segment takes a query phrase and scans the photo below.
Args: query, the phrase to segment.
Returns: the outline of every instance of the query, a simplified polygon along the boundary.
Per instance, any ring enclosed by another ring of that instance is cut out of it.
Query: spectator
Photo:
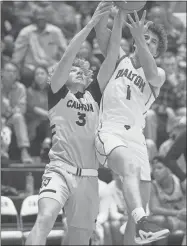
[[[178,83],[176,73],[177,69],[176,64],[176,57],[171,53],[166,53],[166,54],[163,58],[163,67],[166,72],[166,81],[162,87],[161,87],[159,96],[158,97],[152,106],[152,107],[153,108],[148,111],[146,119],[145,136],[148,139],[152,139],[156,144],[158,148],[160,147],[161,143],[162,143],[169,138],[166,128],[167,116],[166,108],[169,107],[176,111],[182,108],[186,107],[185,100],[185,94],[180,91],[178,87]]]
[[[169,137],[169,139],[162,143],[159,149],[159,155],[163,156],[164,157],[167,153],[171,146],[174,142],[176,138],[180,135],[180,133],[184,131],[186,127],[186,112],[183,112],[184,115],[178,115],[180,116],[175,115],[174,111],[170,108],[167,108],[168,121],[167,124],[166,128],[168,129]]]
[[[71,40],[78,31],[77,28],[76,18],[76,14],[77,14],[74,8],[74,7],[71,6],[64,2],[58,1],[53,1],[45,8],[44,12],[45,11],[47,17],[47,21],[52,24],[58,26],[61,30],[62,32],[68,40]]]
[[[99,47],[98,42],[96,38],[94,38],[93,41],[93,55],[95,55],[99,60],[101,64],[104,60],[104,57]]]
[[[156,145],[153,141],[154,140],[148,139],[146,139],[146,144],[148,152],[149,160],[150,164],[152,162],[155,156],[157,156],[158,152]]]
[[[55,64],[59,59],[66,48],[66,40],[63,35],[59,28],[46,22],[46,17],[44,13],[40,10],[36,9],[34,13],[35,23],[28,26],[22,29],[19,34],[16,40],[15,45],[15,49],[13,55],[13,61],[21,67],[23,66],[22,71],[22,80],[29,86],[33,79],[33,75],[34,71],[37,66],[44,66],[47,68],[49,68]]]
[[[84,41],[82,45],[78,54],[79,57],[80,55],[80,57],[85,59],[85,60],[89,61],[90,65],[91,70],[92,68],[93,74],[94,72],[93,78],[95,78],[99,70],[101,63],[97,57],[93,55],[92,49],[92,45],[87,41]]]
[[[2,106],[3,110],[2,111],[2,117],[6,118],[7,124],[8,126],[13,127],[14,132],[16,136],[18,146],[21,151],[21,161],[24,163],[29,163],[33,162],[28,152],[28,149],[30,145],[28,135],[27,127],[25,121],[24,115],[26,110],[26,90],[24,86],[25,85],[23,85],[17,81],[18,75],[18,70],[17,66],[13,63],[9,62],[10,63],[6,63],[3,69],[2,74],[2,96],[4,99],[4,103]]]
[[[12,56],[14,47],[14,39],[12,35],[8,35],[4,37],[4,43],[5,47],[4,45],[3,55],[8,56],[11,60]]]
[[[8,155],[9,146],[11,142],[11,133],[12,135],[11,129],[7,126],[6,125],[6,120],[5,118],[1,118],[1,164],[4,165],[2,164],[7,164],[9,159],[9,153]],[[6,100],[4,97],[2,100]]]
[[[30,140],[32,149],[34,148],[35,155],[40,155],[40,151],[42,143],[45,139],[45,143],[47,141],[46,138],[50,138],[51,137],[51,133],[49,125],[48,114],[48,103],[47,86],[48,72],[46,68],[44,67],[40,67],[40,66],[35,69],[34,79],[33,83],[31,87],[27,89],[27,105],[26,120],[28,127],[29,138]]]
[[[154,179],[152,183],[152,192],[150,202],[150,210],[152,213],[151,220],[156,221],[159,226],[163,226],[170,229],[173,232],[177,230],[181,230],[185,232],[186,230],[186,201],[185,196],[182,191],[180,183],[178,178],[170,172],[168,168],[164,166],[162,157],[155,157],[153,164],[153,177]]]
[[[14,6],[14,10],[13,12],[16,19],[16,20],[13,24],[11,33],[13,34],[14,38],[18,38],[17,37],[22,28],[26,27],[27,26],[32,24],[33,19],[33,15],[35,7],[33,4],[33,2],[27,1],[15,1],[13,2]]]
[[[155,23],[162,24],[166,30],[168,35],[168,47],[170,48],[177,49],[177,47],[181,42],[181,37],[183,32],[184,34],[184,28],[183,24],[178,18],[173,15],[173,7],[166,9],[168,8],[164,8],[164,6],[160,6],[156,5],[151,8],[148,14],[148,20],[150,20],[154,22]]]
[[[104,225],[107,221],[108,220],[109,208],[110,200],[107,183],[99,179],[98,179],[99,197],[99,204],[100,202],[99,208],[99,212],[97,218],[96,224],[96,228],[93,234],[91,241],[91,245],[104,245]]]
[[[126,223],[128,219],[127,213],[127,209],[123,195],[122,188],[122,183],[119,176],[114,173],[112,173],[113,179],[108,185],[108,189],[110,193],[111,199],[109,210],[109,212],[108,225],[106,222],[104,227],[105,231],[105,236],[106,244],[111,245],[123,245],[123,241]]]

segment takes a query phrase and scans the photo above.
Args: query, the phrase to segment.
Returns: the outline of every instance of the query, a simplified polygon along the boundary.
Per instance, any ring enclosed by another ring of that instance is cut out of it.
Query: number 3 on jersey
[[[76,121],[76,124],[80,126],[84,126],[86,123],[86,118],[85,120],[86,115],[87,114],[83,113],[78,112],[78,119],[80,120]]]

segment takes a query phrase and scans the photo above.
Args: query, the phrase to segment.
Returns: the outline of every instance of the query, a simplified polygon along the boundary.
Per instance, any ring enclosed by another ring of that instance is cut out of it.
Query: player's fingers
[[[130,30],[132,27],[131,25],[124,20],[125,25],[128,27],[129,27]]]
[[[112,7],[113,5],[113,3],[111,1],[107,2],[104,1],[100,3],[100,6],[103,7],[108,7],[106,6]]]
[[[134,15],[135,17],[136,23],[139,23],[139,18],[137,12],[138,11],[134,11]]]
[[[135,23],[131,16],[129,15],[131,14],[126,15],[128,16],[128,18],[132,25],[135,25]]]
[[[108,10],[104,11],[103,11],[97,14],[99,15],[96,16],[100,17],[105,16],[105,15],[110,13],[110,11]]]
[[[96,10],[97,11],[99,11],[108,6],[112,6],[112,4],[107,2],[100,2],[97,7]]]
[[[146,24],[147,29],[150,28],[148,27],[154,23],[152,21],[148,21]]]
[[[109,6],[104,6],[106,7],[102,7],[102,8],[98,10],[98,14],[102,13],[106,11],[110,11],[111,9],[111,7]]]
[[[145,21],[146,14],[146,10],[144,10],[141,20],[142,23],[146,22]]]

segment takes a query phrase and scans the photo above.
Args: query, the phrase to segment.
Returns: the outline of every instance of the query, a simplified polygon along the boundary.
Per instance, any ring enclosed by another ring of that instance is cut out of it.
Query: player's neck
[[[141,66],[141,65],[138,55],[135,53],[134,53],[129,57],[131,57],[133,65],[136,69],[140,68]]]
[[[79,92],[83,93],[84,91],[84,90],[83,86],[78,84],[74,84],[73,86],[69,85],[68,84],[68,89],[74,94],[78,92]]]

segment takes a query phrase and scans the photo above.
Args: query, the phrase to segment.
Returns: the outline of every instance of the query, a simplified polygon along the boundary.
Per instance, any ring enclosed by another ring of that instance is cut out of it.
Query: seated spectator
[[[184,93],[181,92],[178,87],[178,83],[176,74],[177,68],[176,63],[176,59],[175,55],[169,52],[164,55],[163,60],[163,67],[166,73],[166,80],[162,87],[161,87],[159,96],[158,97],[152,106],[152,107],[153,108],[148,111],[146,119],[145,136],[148,139],[152,139],[156,144],[158,148],[160,147],[161,143],[162,143],[169,138],[166,128],[167,116],[166,108],[170,107],[171,108],[175,111],[179,110],[181,108],[186,107],[186,102]]]
[[[24,117],[26,109],[26,91],[25,86],[20,83],[17,81],[18,75],[18,70],[17,66],[13,63],[9,62],[10,63],[6,63],[3,69],[2,74],[2,97],[4,98],[2,108],[2,115],[6,120],[6,124],[12,128],[13,128],[17,140],[17,144],[21,152],[21,160],[24,164],[26,162],[31,164],[32,160],[28,152],[28,149],[30,145],[28,134],[27,126],[25,122],[25,118]]]
[[[47,86],[48,72],[46,68],[44,67],[40,67],[40,66],[36,68],[34,76],[34,80],[31,87],[27,89],[27,105],[26,120],[28,127],[29,141],[30,139],[32,149],[34,148],[35,155],[38,156],[40,155],[40,151],[42,144],[42,143],[47,141],[46,138],[50,138],[51,136],[51,132],[49,124],[48,115],[48,103]]]
[[[99,179],[98,179],[99,197],[99,212],[97,218],[96,224],[96,228],[92,236],[91,241],[91,245],[103,245],[104,243],[104,226],[103,226],[108,220],[109,211],[110,199],[107,183]]]
[[[9,156],[8,152],[10,143],[11,143],[11,137],[12,133],[10,128],[6,125],[6,120],[5,118],[1,118],[1,164],[4,165],[8,164]],[[2,100],[6,100],[4,97]]]
[[[163,163],[163,157],[156,156],[153,162],[153,176],[154,180],[152,182],[152,190],[150,202],[150,210],[151,214],[150,220],[156,222],[159,226],[163,226],[171,230],[171,232],[175,232],[177,230],[181,230],[185,232],[186,230],[186,199],[181,187],[179,180],[175,175],[171,173],[167,167]]]
[[[186,127],[186,112],[182,112],[182,113],[183,114],[178,116],[171,108],[167,108],[166,111],[167,111],[168,119],[166,127],[169,134],[169,139],[162,143],[159,149],[159,155],[163,157],[165,156],[172,145],[177,137],[181,134],[180,133],[184,131]],[[179,113],[181,114],[180,111]]]
[[[123,241],[126,223],[128,219],[127,213],[127,209],[122,190],[122,183],[118,175],[116,175],[113,171],[112,173],[113,179],[108,185],[109,194],[111,197],[111,201],[109,205],[109,214],[108,223],[104,223],[105,239],[105,244],[108,245],[123,245]]]
[[[156,145],[153,141],[154,140],[148,139],[146,139],[146,143],[149,159],[150,164],[156,155],[157,157],[158,151]]]
[[[26,83],[27,87],[31,85],[35,68],[39,66],[44,66],[47,68],[49,68],[55,64],[59,60],[63,53],[66,48],[66,40],[63,35],[61,31],[58,27],[53,25],[46,22],[46,17],[42,10],[36,9],[34,13],[35,22],[32,24],[22,29],[19,34],[17,38],[15,43],[15,47],[13,55],[13,60],[18,66],[22,67],[21,74],[23,83]]]
[[[14,39],[12,35],[7,35],[6,37],[5,35],[3,42],[4,40],[4,46],[3,55],[8,56],[10,58],[12,58],[13,51],[14,45]]]

